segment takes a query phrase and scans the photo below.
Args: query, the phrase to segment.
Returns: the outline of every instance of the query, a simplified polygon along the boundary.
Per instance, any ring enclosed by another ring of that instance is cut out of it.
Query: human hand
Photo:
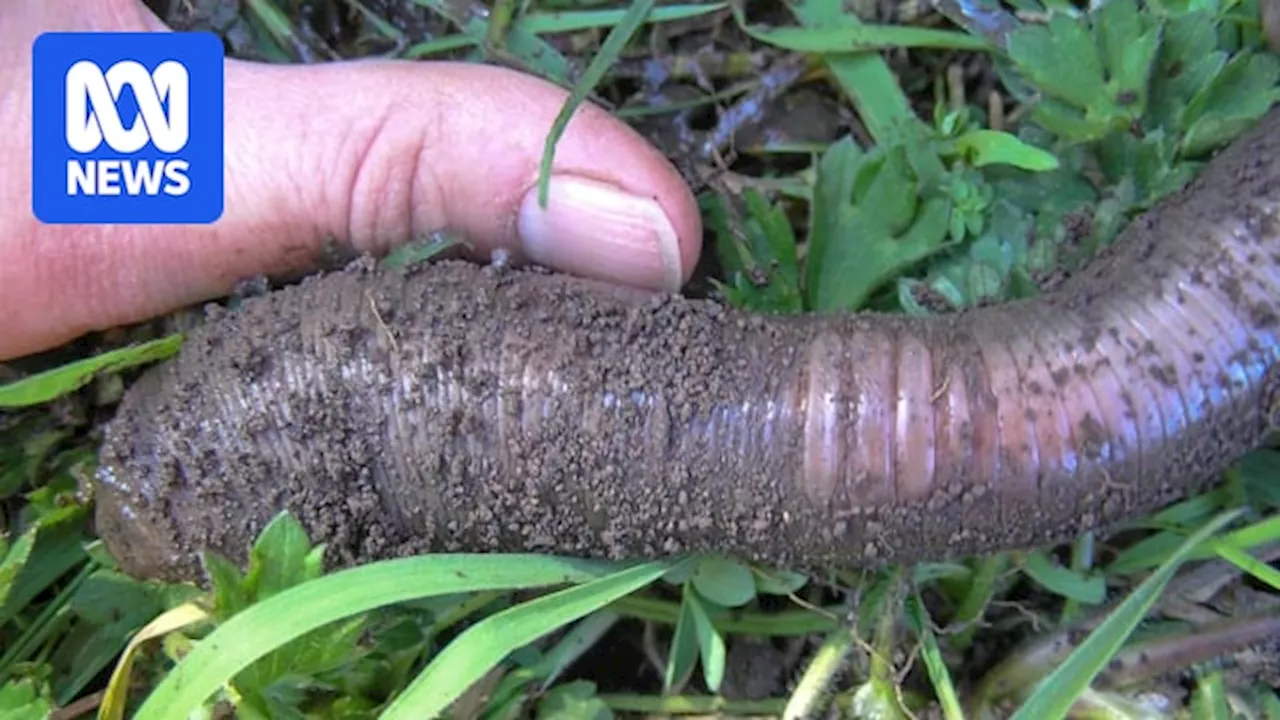
[[[257,276],[299,273],[316,267],[330,238],[375,254],[444,227],[468,237],[478,260],[503,247],[516,263],[532,261],[566,272],[644,288],[673,291],[689,278],[700,252],[701,228],[695,200],[673,167],[639,135],[595,105],[580,108],[557,146],[548,208],[538,207],[536,181],[545,139],[567,94],[539,79],[502,68],[442,62],[353,61],[301,67],[226,61],[226,196],[224,216],[215,224],[188,226],[42,225],[31,212],[31,44],[42,31],[166,31],[166,27],[138,0],[29,0],[0,7],[0,126],[7,130],[0,146],[0,272],[0,360],[48,349],[87,332],[140,321],[230,292],[238,282]]]

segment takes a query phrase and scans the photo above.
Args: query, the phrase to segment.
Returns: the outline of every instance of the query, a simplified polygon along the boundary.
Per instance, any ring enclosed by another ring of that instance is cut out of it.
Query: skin
[[[327,240],[335,239],[374,254],[444,227],[470,237],[478,260],[504,248],[516,264],[529,260],[569,273],[633,287],[673,290],[689,277],[700,253],[701,227],[694,199],[674,168],[640,136],[596,106],[583,107],[571,122],[557,151],[552,182],[564,181],[545,213],[529,202],[545,137],[567,93],[536,78],[501,68],[445,63],[366,61],[283,67],[228,60],[226,66],[227,210],[221,221],[207,227],[43,226],[30,213],[30,46],[45,31],[167,31],[166,27],[137,0],[20,0],[0,5],[0,161],[0,201],[0,277],[0,361],[42,351],[92,331],[141,321],[230,292],[239,281],[263,275],[290,277],[318,267]]]

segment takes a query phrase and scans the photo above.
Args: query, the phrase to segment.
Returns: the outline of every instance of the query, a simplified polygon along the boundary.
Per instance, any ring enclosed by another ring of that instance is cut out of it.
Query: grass
[[[135,581],[119,573],[92,533],[77,485],[94,467],[93,425],[109,413],[133,366],[163,359],[182,342],[174,336],[73,349],[0,389],[0,491],[7,531],[0,539],[0,717],[212,717],[217,705],[245,718],[512,718],[605,718],[632,713],[802,716],[833,707],[856,717],[907,718],[931,708],[941,717],[1280,718],[1280,697],[1247,649],[1280,652],[1280,574],[1271,563],[1280,544],[1280,454],[1263,448],[1241,459],[1217,487],[1131,523],[1110,537],[1085,535],[1064,546],[869,571],[837,568],[821,578],[711,556],[619,565],[540,556],[425,555],[326,574],[321,547],[287,514],[263,530],[244,569],[211,555],[204,559],[212,590]],[[255,0],[239,20],[245,53],[280,63],[354,53],[501,61],[572,88],[571,104],[593,96],[635,122],[681,123],[718,105],[702,146],[675,158],[699,190],[718,266],[711,286],[726,302],[770,313],[873,310],[924,314],[1031,296],[1039,278],[1083,262],[1113,239],[1129,218],[1187,181],[1203,162],[1279,100],[1280,61],[1264,47],[1257,0],[1110,1],[1087,13],[1061,0],[941,4],[943,23],[894,24],[851,13],[839,2],[808,0],[757,18],[737,2],[604,4],[593,0],[498,1],[485,16],[463,0],[418,0],[440,32],[409,34],[378,11],[389,4],[349,1],[362,32],[339,53],[285,3]],[[857,134],[749,140],[751,130],[781,123],[765,109],[806,87],[857,116]],[[636,102],[637,63],[649,59],[675,80],[701,88],[695,101]],[[742,668],[752,642],[773,649],[763,675],[782,673],[762,694],[743,692]],[[647,677],[600,669],[611,648],[638,647],[625,661],[652,669]],[[665,51],[656,27],[706,44],[710,52]],[[970,97],[977,77],[994,78],[995,93]],[[715,45],[705,38],[712,18],[726,31]]]

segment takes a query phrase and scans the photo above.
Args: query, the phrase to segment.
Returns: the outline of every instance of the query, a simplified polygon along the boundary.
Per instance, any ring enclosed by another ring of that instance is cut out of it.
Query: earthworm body
[[[94,486],[99,532],[128,573],[174,579],[199,577],[197,551],[206,547],[240,559],[260,528],[283,507],[294,512],[337,565],[426,551],[535,551],[599,557],[649,557],[689,551],[720,552],[792,568],[937,559],[1054,542],[1130,519],[1216,481],[1225,468],[1262,442],[1269,425],[1280,332],[1274,297],[1280,288],[1280,114],[1278,108],[1206,166],[1188,187],[1131,223],[1108,254],[1036,299],[929,317],[866,314],[759,317],[704,301],[637,292],[557,274],[446,262],[395,272],[364,263],[247,301],[234,312],[218,312],[190,336],[178,357],[148,371],[130,388],[106,433]]]

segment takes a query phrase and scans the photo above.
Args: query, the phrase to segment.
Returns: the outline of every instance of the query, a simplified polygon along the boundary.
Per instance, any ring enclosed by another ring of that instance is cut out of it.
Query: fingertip
[[[655,197],[632,194],[614,184],[593,179],[561,174],[549,178],[546,205],[541,202],[540,186],[527,190],[518,212],[517,231],[525,257],[534,262],[564,271],[642,288],[670,292],[676,292],[685,280],[680,238],[666,211]]]

